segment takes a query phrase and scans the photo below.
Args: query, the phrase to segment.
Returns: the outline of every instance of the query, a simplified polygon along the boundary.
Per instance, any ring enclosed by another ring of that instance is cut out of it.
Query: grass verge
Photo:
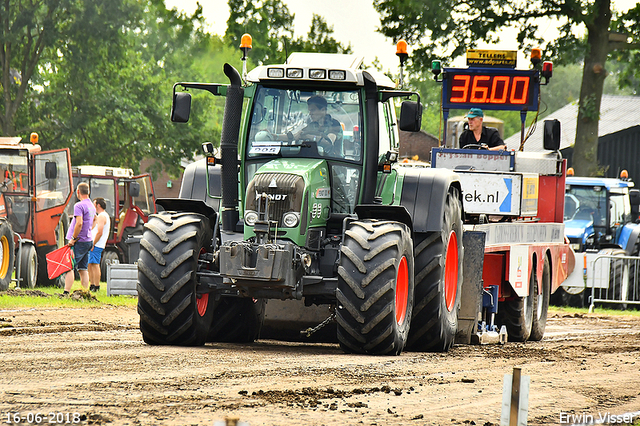
[[[83,292],[80,296],[77,292],[76,297],[62,297],[62,289],[57,287],[38,287],[34,289],[19,289],[11,288],[5,292],[0,292],[0,310],[20,308],[36,308],[41,307],[45,308],[57,307],[55,308],[92,307],[100,307],[104,305],[132,307],[133,309],[137,304],[137,297],[133,296],[107,296],[105,283],[101,283],[101,289],[97,292],[84,292],[79,280],[75,281],[70,293],[74,293],[77,289]]]

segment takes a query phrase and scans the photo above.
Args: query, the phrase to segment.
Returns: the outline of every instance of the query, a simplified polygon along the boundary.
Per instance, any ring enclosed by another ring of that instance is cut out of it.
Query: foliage
[[[282,0],[262,0],[258,1],[240,0],[229,0],[230,16],[227,22],[227,30],[225,36],[225,41],[228,45],[239,46],[241,37],[245,33],[256,35],[250,57],[260,64],[285,62],[289,52],[351,53],[351,45],[345,46],[332,37],[333,28],[327,24],[326,20],[317,14],[313,14],[311,26],[306,38],[300,37],[293,39],[293,22],[295,15],[291,14]]]
[[[582,59],[583,69],[579,95],[581,107],[577,123],[575,161],[576,173],[589,176],[598,167],[586,155],[597,143],[598,125],[598,113],[607,73],[605,64],[610,54],[617,55],[618,64],[627,62],[637,65],[638,57],[633,50],[640,48],[640,5],[624,14],[619,14],[611,10],[610,0],[573,0],[569,2],[541,0],[525,2],[502,0],[497,1],[475,0],[460,2],[453,0],[441,0],[437,2],[424,2],[417,0],[374,0],[374,6],[381,15],[381,33],[395,40],[403,39],[416,46],[413,52],[413,60],[410,66],[414,73],[424,77],[431,61],[441,57],[453,59],[462,55],[467,49],[476,47],[480,42],[493,43],[499,42],[505,28],[515,28],[518,33],[516,37],[518,49],[527,52],[534,46],[540,45],[545,52],[544,57],[552,57],[556,63],[573,64]],[[543,39],[545,27],[549,25],[550,20],[560,20],[559,37],[555,40],[547,42]],[[634,77],[638,68],[627,67],[619,73],[621,85],[638,84]],[[627,35],[618,41],[611,39],[610,30]],[[577,28],[586,29],[586,37],[578,36]]]

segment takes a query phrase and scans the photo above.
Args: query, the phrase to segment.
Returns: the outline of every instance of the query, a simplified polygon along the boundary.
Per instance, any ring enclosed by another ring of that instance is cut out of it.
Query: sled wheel
[[[213,299],[207,294],[197,294],[197,286],[196,273],[201,250],[209,246],[211,241],[211,228],[208,217],[193,213],[162,212],[151,216],[140,243],[140,256],[138,260],[138,312],[140,316],[140,328],[145,342],[149,344],[159,344],[189,346],[200,346],[204,344],[208,334],[214,307]]]
[[[513,300],[499,302],[497,325],[506,325],[509,341],[523,342],[529,339],[532,329],[534,315],[535,301],[537,290],[535,276],[535,267],[532,263],[529,280],[529,291],[528,296],[522,297],[515,296]]]
[[[20,255],[20,288],[35,288],[38,276],[38,259],[35,247],[31,244],[23,244]]]
[[[340,345],[345,352],[362,353],[381,355],[398,355],[404,349],[408,335],[413,303],[413,262],[412,243],[409,230],[404,224],[389,221],[363,220],[349,223],[345,233],[338,270],[337,309],[337,335]]]
[[[0,291],[6,291],[9,287],[12,277],[14,262],[14,244],[13,233],[10,226],[6,220],[0,220]]]
[[[265,311],[265,300],[261,299],[226,297],[222,297],[215,309],[207,341],[216,342],[251,343],[258,337],[264,321]]]
[[[540,283],[540,293],[535,292],[534,314],[533,318],[532,329],[529,339],[531,341],[538,341],[542,340],[546,326],[548,312],[551,281],[549,258],[545,256],[541,281]]]
[[[453,344],[457,330],[457,321],[460,302],[460,290],[462,283],[462,262],[463,258],[462,235],[462,211],[457,189],[452,188],[447,196],[444,212],[442,231],[416,234],[414,247],[415,259],[415,292],[412,325],[409,338],[409,349],[416,351],[434,351],[441,352],[448,351]]]

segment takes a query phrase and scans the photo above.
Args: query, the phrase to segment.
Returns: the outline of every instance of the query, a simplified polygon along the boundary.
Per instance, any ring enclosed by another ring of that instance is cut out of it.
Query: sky
[[[351,43],[353,53],[359,56],[364,56],[365,64],[371,64],[377,56],[385,69],[395,69],[400,64],[395,54],[395,43],[375,30],[379,27],[379,16],[373,6],[372,0],[323,0],[319,1],[301,0],[283,0],[291,13],[295,14],[294,27],[294,37],[306,36],[310,26],[313,13],[321,15],[334,30],[333,37],[345,45]],[[200,0],[209,31],[214,34],[223,35],[226,29],[226,23],[229,13],[227,0]],[[168,8],[176,7],[188,13],[192,13],[195,9],[197,0],[164,0]],[[489,47],[496,49],[519,50],[513,37],[503,37],[503,42],[499,45],[493,45]],[[612,0],[613,7],[619,11],[625,11],[636,5],[637,0]],[[556,26],[552,21],[544,31],[551,38],[555,38],[556,33]],[[259,42],[259,34],[252,34],[254,44]],[[462,64],[456,63],[450,65],[454,66],[464,66],[464,60]],[[479,48],[489,48],[485,45],[480,45]]]

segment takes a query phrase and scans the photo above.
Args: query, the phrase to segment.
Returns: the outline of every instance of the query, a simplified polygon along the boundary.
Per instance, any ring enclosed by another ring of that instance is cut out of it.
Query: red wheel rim
[[[453,308],[456,298],[458,279],[458,247],[457,236],[455,232],[451,231],[446,253],[444,284],[446,306],[448,311],[451,312]]]
[[[399,325],[403,323],[405,319],[407,310],[409,285],[408,280],[408,267],[406,257],[403,256],[400,262],[398,269],[396,283],[395,304],[396,320]]]
[[[197,297],[196,301],[197,305],[197,309],[198,313],[201,317],[204,316],[207,310],[208,304],[209,294],[207,293]]]

